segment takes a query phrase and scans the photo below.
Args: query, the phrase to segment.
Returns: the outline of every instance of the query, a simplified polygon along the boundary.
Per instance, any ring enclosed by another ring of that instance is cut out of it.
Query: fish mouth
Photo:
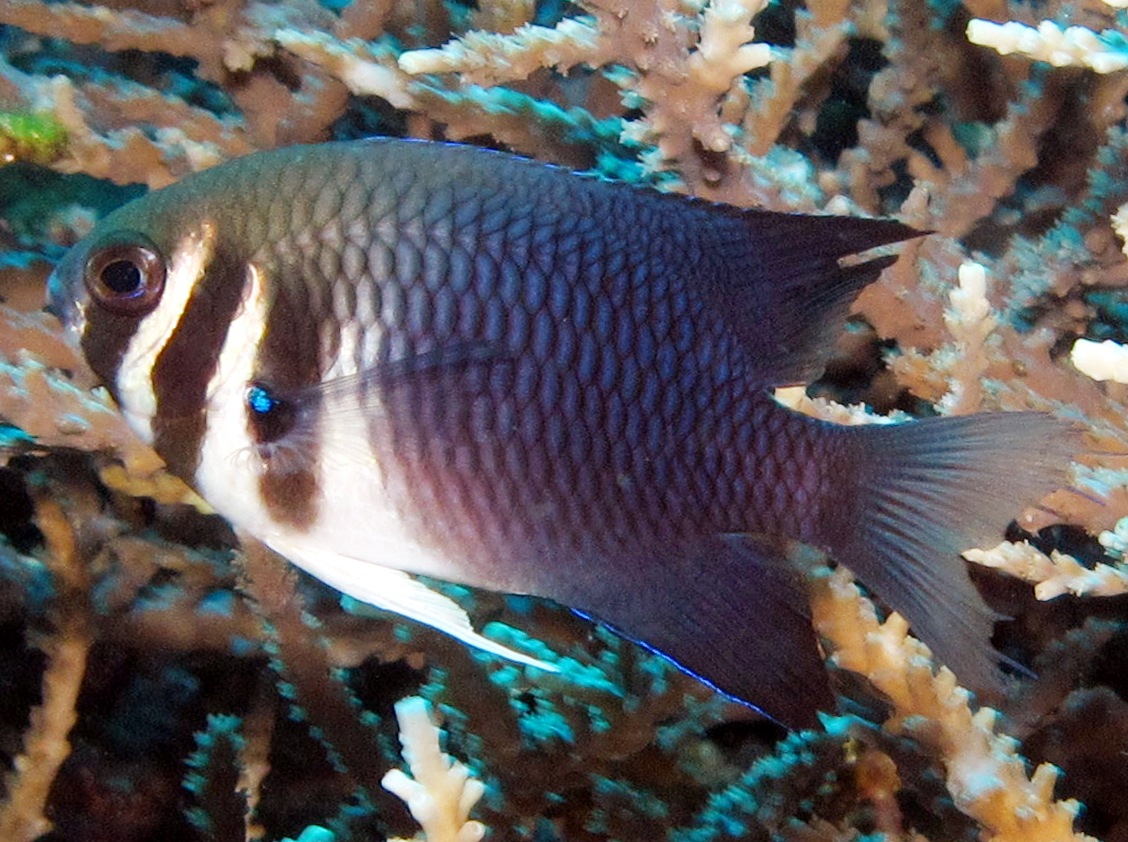
[[[43,310],[54,316],[62,325],[65,338],[73,345],[77,345],[80,338],[85,320],[84,309],[76,298],[69,293],[68,285],[59,278],[57,273],[53,272],[48,278],[47,287],[47,300]]]

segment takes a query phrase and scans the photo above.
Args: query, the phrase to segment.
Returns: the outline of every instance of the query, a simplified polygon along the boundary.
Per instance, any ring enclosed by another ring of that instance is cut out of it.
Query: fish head
[[[230,230],[238,207],[215,201],[210,185],[191,179],[139,198],[108,215],[61,260],[48,280],[48,310],[59,318],[69,339],[78,346],[90,368],[108,389],[134,431],[152,445],[154,423],[158,414],[171,417],[202,413],[205,407],[190,394],[164,385],[171,399],[159,401],[161,357],[174,349],[178,333],[183,341],[189,328],[197,333],[201,353],[166,356],[165,373],[192,380],[192,367],[210,365],[206,350],[226,328],[219,302],[241,293],[243,272],[234,271],[235,264],[246,258],[223,232]],[[200,315],[212,310],[214,317],[203,329],[184,322],[190,308]]]

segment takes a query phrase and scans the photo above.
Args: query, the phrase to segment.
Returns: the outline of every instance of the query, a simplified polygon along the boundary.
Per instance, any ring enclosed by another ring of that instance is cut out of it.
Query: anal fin
[[[677,666],[734,699],[751,706],[790,729],[816,726],[816,711],[834,709],[835,702],[810,620],[808,595],[800,577],[773,547],[743,536],[721,536],[677,551],[665,549],[660,557],[640,559],[631,574],[631,588],[605,588],[575,600],[587,613],[613,627],[618,633],[668,658]]]

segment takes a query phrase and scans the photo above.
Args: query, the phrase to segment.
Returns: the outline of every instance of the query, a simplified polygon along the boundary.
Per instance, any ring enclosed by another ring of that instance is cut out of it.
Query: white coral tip
[[[1128,347],[1109,340],[1098,342],[1079,338],[1075,343],[1071,352],[1071,361],[1078,370],[1096,380],[1128,384]]]

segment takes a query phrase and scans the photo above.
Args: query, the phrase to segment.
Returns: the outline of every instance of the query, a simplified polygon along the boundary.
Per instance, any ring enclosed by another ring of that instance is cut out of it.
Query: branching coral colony
[[[1122,837],[1128,829],[1128,693],[1123,616],[1128,538],[1128,258],[1127,15],[1110,5],[906,0],[580,0],[576,6],[546,1],[118,0],[112,4],[3,0],[0,12],[0,225],[0,533],[0,745],[7,761],[0,834],[5,840],[372,839],[417,833],[412,817],[380,781],[407,799],[431,839],[583,840],[857,839],[1042,840]],[[245,547],[127,431],[38,307],[49,263],[102,212],[137,191],[106,184],[157,186],[251,149],[374,133],[472,140],[606,175],[739,204],[798,211],[890,215],[935,234],[915,242],[858,304],[858,317],[823,379],[805,392],[780,394],[802,410],[854,424],[916,414],[1035,408],[1073,418],[1086,436],[1071,485],[1020,517],[1000,547],[969,548],[981,586],[994,608],[1016,619],[999,625],[995,644],[1024,668],[992,709],[981,705],[839,570],[814,576],[813,611],[844,701],[818,731],[786,735],[604,630],[545,605],[451,590],[493,634],[559,664],[557,675],[522,671],[425,631],[353,608],[250,543]],[[392,702],[413,694],[433,705],[457,762],[440,757],[421,702],[409,704],[405,739],[430,758],[410,782],[398,767]]]

